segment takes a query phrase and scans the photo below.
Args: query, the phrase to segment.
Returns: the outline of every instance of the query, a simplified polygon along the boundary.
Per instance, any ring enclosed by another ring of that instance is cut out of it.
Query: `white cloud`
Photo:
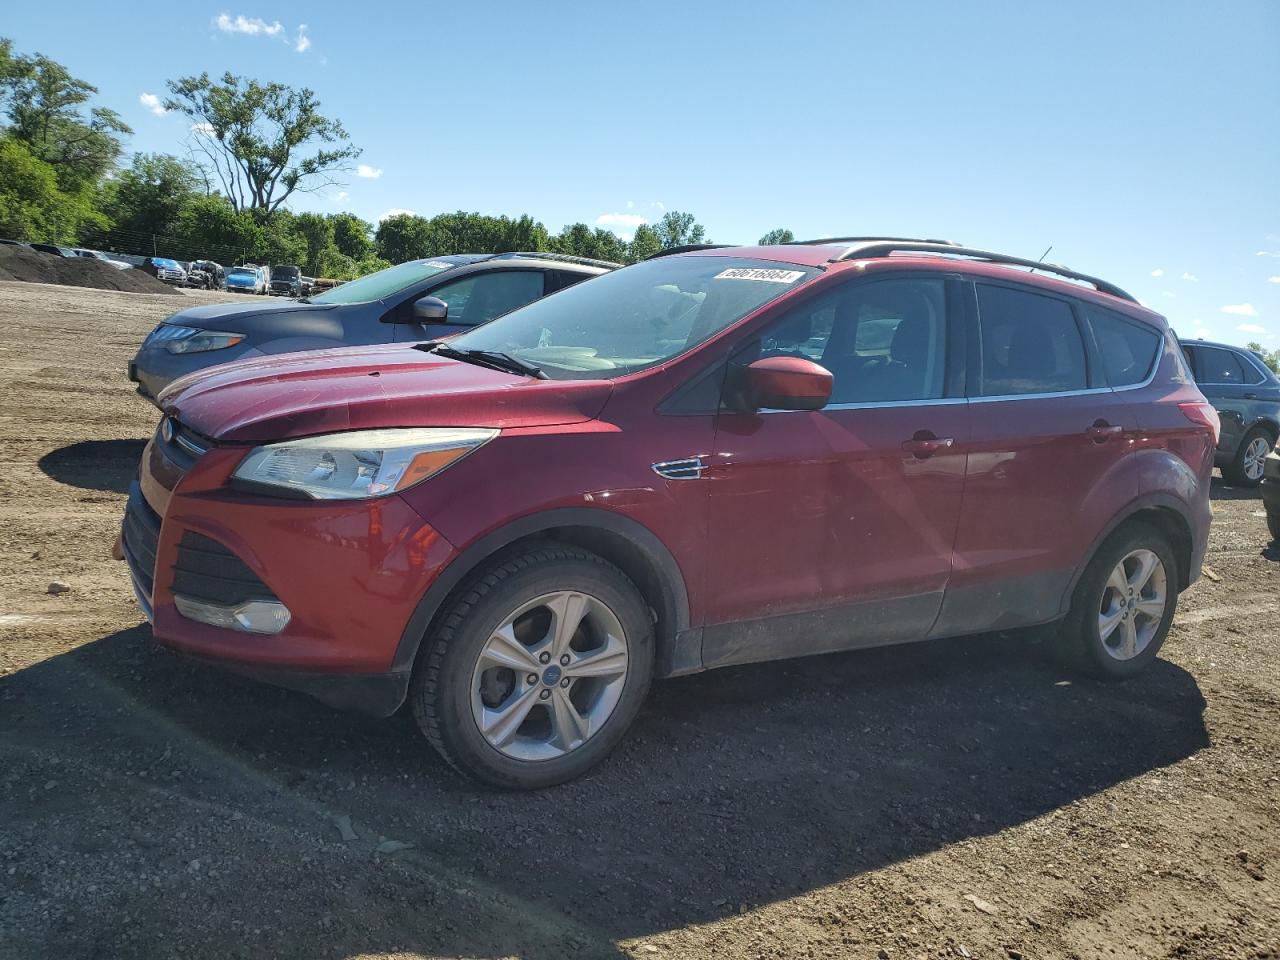
[[[383,172],[382,168],[375,168],[366,164],[359,164],[356,172],[358,177],[372,179],[376,179],[382,176]]]
[[[626,209],[634,209],[634,201],[629,199],[626,203]]]
[[[1255,256],[1264,257],[1280,258],[1280,251],[1276,251],[1258,250]]]
[[[333,195],[330,199],[336,203],[341,203],[347,201],[349,197],[348,191],[342,190]]]
[[[1225,305],[1220,308],[1220,312],[1225,314],[1249,317],[1255,317],[1259,316],[1258,312],[1254,306],[1250,303],[1244,303],[1242,304]]]
[[[1238,331],[1247,333],[1258,334],[1265,334],[1267,329],[1258,324],[1241,324],[1236,327]]]
[[[1153,277],[1159,277],[1163,276],[1165,271],[1161,267],[1156,269],[1152,270],[1150,275]]]
[[[1184,272],[1181,276],[1181,279],[1185,281],[1198,282],[1198,277],[1188,272]]]
[[[1280,275],[1275,276],[1268,277],[1268,282],[1280,284]]]
[[[253,36],[261,34],[271,37],[281,36],[285,28],[278,20],[268,23],[259,17],[249,18],[239,14],[233,18],[224,12],[215,17],[215,26],[221,31],[228,33],[239,33]]]
[[[190,125],[190,132],[198,136],[213,136],[215,131],[211,123],[203,122]]]
[[[377,217],[377,222],[381,222],[392,217],[403,215],[407,215],[411,216],[416,215],[414,211],[408,209],[398,208],[393,208],[384,212]]]
[[[139,100],[140,104],[157,116],[163,116],[167,111],[159,97],[154,94],[145,92],[140,95]]]
[[[311,45],[311,41],[307,34],[308,28],[306,24],[300,24],[298,29],[294,47],[295,51],[299,53],[304,53]]]
[[[1204,322],[1201,318],[1196,318],[1191,321],[1195,327],[1200,327],[1204,326]]]
[[[596,218],[595,223],[599,226],[607,227],[620,236],[629,237],[633,235],[637,227],[648,222],[647,218],[638,214],[613,212],[602,214]]]

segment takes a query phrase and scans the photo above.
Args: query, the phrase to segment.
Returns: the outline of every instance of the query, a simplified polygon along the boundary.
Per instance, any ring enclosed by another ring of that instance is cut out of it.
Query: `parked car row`
[[[158,326],[129,370],[164,414],[130,493],[118,550],[160,644],[347,708],[387,717],[407,702],[427,740],[457,769],[510,789],[546,786],[583,774],[610,753],[640,708],[651,680],[733,664],[1034,626],[1072,663],[1107,677],[1132,677],[1157,657],[1180,593],[1198,578],[1207,544],[1210,473],[1223,452],[1223,423],[1192,377],[1201,345],[1180,345],[1163,318],[1111,283],[1066,268],[935,241],[839,237],[773,247],[683,247],[628,268],[544,254],[466,255],[411,261],[297,302],[188,309]]]
[[[84,248],[74,248],[44,243],[29,243],[0,237],[0,244],[12,246],[20,246],[50,255],[65,258],[74,258],[78,257],[99,260],[119,270],[130,269],[132,265],[124,261],[112,257],[101,251]]]

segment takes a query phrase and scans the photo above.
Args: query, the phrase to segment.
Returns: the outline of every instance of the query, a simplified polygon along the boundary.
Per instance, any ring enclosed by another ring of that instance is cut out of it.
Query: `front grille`
[[[278,600],[273,593],[235,553],[217,541],[192,531],[185,531],[179,544],[173,590],[175,594],[223,606],[233,606],[248,600]]]
[[[207,452],[212,443],[205,437],[173,420],[169,420],[170,434],[166,440],[165,422],[163,419],[157,430],[154,442],[162,448],[167,459],[184,473],[190,470],[197,460]]]
[[[127,559],[132,573],[147,599],[153,595],[157,545],[160,533],[161,519],[151,508],[143,498],[139,484],[135,482],[130,486],[123,526],[122,537]]]

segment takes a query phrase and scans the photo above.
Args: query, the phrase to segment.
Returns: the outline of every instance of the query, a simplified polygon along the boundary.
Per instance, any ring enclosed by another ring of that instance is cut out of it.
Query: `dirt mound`
[[[66,285],[128,292],[176,294],[176,289],[137,269],[120,270],[104,262],[82,257],[64,258],[13,245],[0,245],[0,280],[9,280]]]

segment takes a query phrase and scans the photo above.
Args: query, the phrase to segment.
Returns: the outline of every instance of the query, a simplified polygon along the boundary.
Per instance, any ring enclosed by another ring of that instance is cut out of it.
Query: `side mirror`
[[[415,319],[422,322],[439,323],[447,322],[448,304],[438,298],[431,296],[425,296],[414,302],[412,312]]]
[[[758,360],[745,367],[746,399],[756,408],[768,408],[784,410],[818,410],[825,406],[830,399],[832,388],[832,374],[819,364],[803,358],[778,356]]]

